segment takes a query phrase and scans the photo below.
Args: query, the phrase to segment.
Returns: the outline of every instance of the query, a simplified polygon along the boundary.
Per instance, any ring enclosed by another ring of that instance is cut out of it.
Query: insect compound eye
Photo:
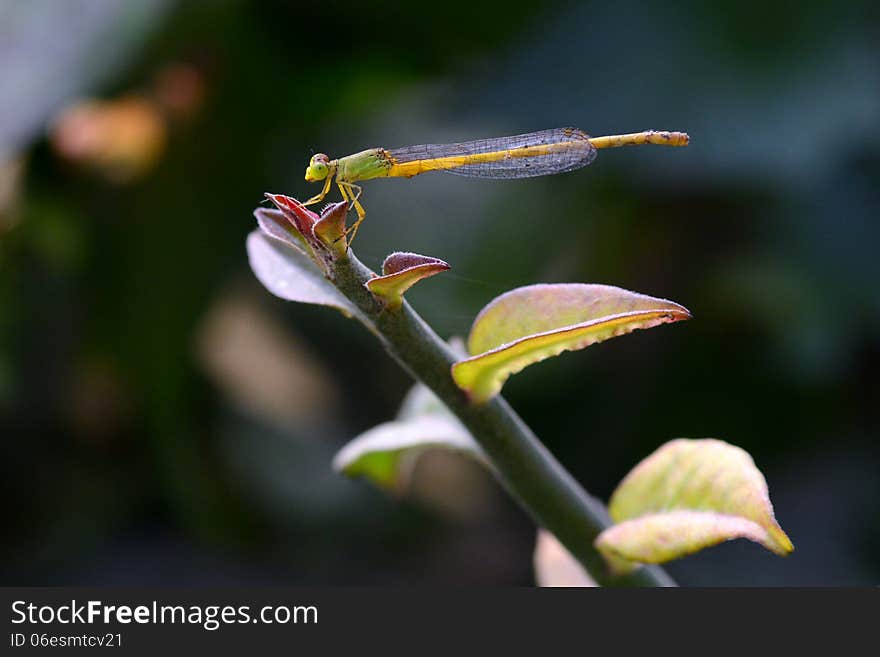
[[[311,159],[307,168],[305,178],[308,181],[312,182],[326,179],[329,173],[328,157],[324,154],[319,153],[314,155]]]
[[[305,177],[307,181],[317,181],[324,180],[328,176],[329,170],[327,164],[319,161],[317,162],[313,160],[306,170],[306,175]]]

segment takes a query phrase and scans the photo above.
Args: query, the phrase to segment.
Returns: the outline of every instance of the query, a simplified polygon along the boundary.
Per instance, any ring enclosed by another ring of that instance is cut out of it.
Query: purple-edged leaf
[[[386,306],[392,309],[399,307],[402,302],[402,296],[408,289],[421,280],[450,269],[449,265],[440,259],[413,253],[397,252],[388,256],[383,264],[383,275],[370,280],[365,285],[375,296],[381,299]]]
[[[616,525],[604,531],[596,540],[596,546],[619,572],[631,569],[638,563],[662,563],[733,538],[749,538],[782,557],[794,550],[792,543],[776,521],[765,480],[746,451],[722,441],[711,439],[694,440],[678,439],[665,444],[635,467],[620,484],[610,499],[609,512]]]
[[[261,230],[255,230],[247,237],[247,249],[251,268],[259,280],[272,294],[287,300],[333,307],[350,317],[359,313],[356,307],[326,279],[314,261],[300,249],[267,237]]]
[[[558,540],[553,534],[543,529],[539,528],[533,558],[533,562],[536,584],[541,587],[594,587],[598,586],[584,568]]]
[[[485,464],[486,460],[482,452],[470,434],[433,393],[421,384],[417,384],[408,395],[396,420],[378,425],[355,438],[336,454],[333,463],[335,469],[351,477],[365,477],[382,489],[399,494],[406,488],[413,468],[420,455],[429,449],[444,449],[466,454]]]
[[[451,372],[455,381],[475,402],[483,402],[498,394],[507,378],[528,366],[567,351],[581,349],[598,342],[636,330],[691,318],[689,311],[676,303],[605,285],[573,284],[543,284],[517,288],[496,298],[481,311],[474,322],[468,342],[468,349],[473,356],[454,365]]]
[[[254,210],[254,215],[263,233],[287,245],[301,250],[305,253],[310,254],[312,250],[304,237],[280,210],[260,207]]]
[[[305,206],[295,198],[280,194],[264,193],[265,197],[271,201],[297,229],[300,233],[308,239],[312,236],[315,223],[319,220],[319,216]]]

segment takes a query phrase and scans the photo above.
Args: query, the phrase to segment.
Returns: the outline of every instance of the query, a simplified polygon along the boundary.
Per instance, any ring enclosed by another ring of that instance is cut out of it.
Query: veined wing
[[[577,128],[560,128],[507,137],[484,139],[448,144],[430,144],[407,147],[386,151],[393,164],[392,175],[416,175],[425,171],[440,170],[459,175],[482,178],[505,179],[533,177],[571,171],[588,165],[596,158],[597,150],[590,142],[587,134]]]

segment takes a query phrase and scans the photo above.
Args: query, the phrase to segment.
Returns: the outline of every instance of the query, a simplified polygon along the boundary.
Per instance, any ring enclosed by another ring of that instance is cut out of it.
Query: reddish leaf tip
[[[444,261],[438,258],[423,255],[410,252],[395,252],[386,257],[382,266],[383,275],[393,275],[417,267],[429,266],[436,269],[436,272],[449,270],[450,266]]]
[[[376,277],[365,283],[368,290],[389,308],[394,309],[400,306],[402,302],[402,296],[408,289],[421,280],[450,269],[448,263],[437,258],[406,252],[396,252],[389,255],[385,260],[382,267],[383,275]]]
[[[334,252],[339,256],[343,255],[348,249],[348,242],[345,237],[346,223],[348,211],[348,202],[329,203],[322,209],[320,217],[314,226],[314,232],[317,238],[330,250]]]

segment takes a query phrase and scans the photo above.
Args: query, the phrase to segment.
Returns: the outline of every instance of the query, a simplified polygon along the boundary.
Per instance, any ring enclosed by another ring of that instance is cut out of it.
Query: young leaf
[[[255,213],[261,226],[266,229],[263,219],[272,219],[276,224],[281,224],[284,230],[291,230],[306,244],[306,252],[318,260],[325,260],[324,254],[331,254],[337,258],[345,255],[348,247],[345,231],[346,219],[349,207],[347,202],[340,202],[326,205],[319,216],[295,198],[280,194],[265,193],[266,198],[274,203],[286,225],[278,221],[276,214],[267,214],[266,209],[258,209]],[[271,236],[278,237],[275,231],[269,227]]]
[[[312,255],[312,249],[304,237],[280,210],[260,207],[254,210],[254,215],[262,232],[268,236],[292,247],[301,250],[307,254]]]
[[[482,452],[467,430],[425,386],[417,383],[404,402],[397,420],[381,424],[355,438],[336,454],[333,463],[334,469],[351,477],[365,477],[384,490],[398,493],[405,489],[415,462],[424,451],[437,448],[448,449],[469,455],[481,462],[487,463]]]
[[[553,534],[543,529],[539,528],[533,558],[533,562],[536,584],[540,587],[593,587],[597,586],[596,582],[590,577],[583,567],[559,541]]]
[[[344,201],[328,205],[323,209],[319,219],[314,225],[313,230],[315,237],[321,241],[326,247],[338,256],[344,255],[349,247],[345,234],[348,203]]]
[[[452,369],[453,380],[477,402],[483,402],[498,394],[507,378],[528,366],[566,351],[581,349],[598,342],[636,330],[691,318],[690,311],[676,303],[605,285],[571,284],[543,284],[517,288],[498,297],[487,305],[475,319],[468,342],[469,352],[475,355],[454,365]]]
[[[298,231],[307,239],[312,238],[314,225],[319,219],[318,215],[306,207],[296,199],[285,195],[269,193],[263,195],[272,202],[283,214]]]
[[[413,253],[395,252],[388,256],[383,263],[383,275],[370,280],[365,285],[374,295],[382,300],[388,308],[393,310],[401,305],[403,294],[411,287],[421,280],[450,269],[449,265],[442,260],[436,258]]]
[[[247,249],[251,268],[258,279],[272,294],[287,300],[334,307],[349,317],[359,313],[356,307],[325,278],[314,261],[302,250],[292,245],[283,244],[276,239],[269,239],[259,230],[255,230],[247,237]]]
[[[694,440],[678,439],[665,444],[641,462],[625,477],[612,496],[608,510],[616,525],[604,531],[596,540],[596,547],[609,558],[618,571],[636,566],[632,562],[661,563],[734,538],[747,538],[782,556],[789,554],[794,548],[788,537],[776,521],[765,480],[749,455],[744,450],[719,440],[710,439]]]

